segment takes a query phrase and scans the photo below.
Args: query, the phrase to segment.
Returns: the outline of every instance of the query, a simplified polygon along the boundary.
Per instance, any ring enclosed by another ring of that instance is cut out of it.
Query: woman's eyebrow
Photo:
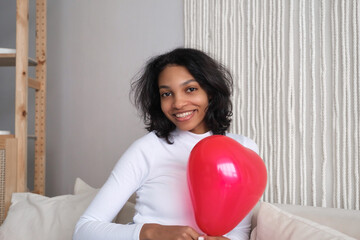
[[[165,85],[161,85],[160,84],[159,89],[165,89],[163,88],[169,89],[170,87]]]
[[[188,80],[180,84],[182,86],[184,86],[192,82],[196,82],[197,81],[193,79],[189,79],[191,80]],[[160,84],[159,89],[163,89],[164,88],[169,89],[170,87],[166,85],[161,85]]]
[[[188,84],[192,82],[196,82],[197,81],[193,79],[189,79],[191,80],[188,80],[181,84],[183,86]]]

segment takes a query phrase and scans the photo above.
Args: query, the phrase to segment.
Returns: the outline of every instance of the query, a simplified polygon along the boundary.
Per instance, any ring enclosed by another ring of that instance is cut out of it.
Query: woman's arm
[[[133,144],[124,154],[117,163],[106,182],[102,187],[76,225],[73,237],[74,240],[99,240],[103,239],[110,240],[114,239],[119,240],[123,239],[125,240],[134,239],[138,240],[142,224],[134,224],[124,225],[112,223],[112,221],[124,205],[128,199],[139,187],[147,176],[149,170],[144,158],[138,148]]]
[[[142,225],[143,224],[134,224],[124,225],[112,223],[112,221],[123,206],[127,200],[129,195],[133,192],[131,185],[126,186],[126,185],[119,183],[113,172],[107,181],[98,193],[78,222],[75,228],[73,239],[76,240],[99,240],[104,239],[108,240],[115,239],[119,240],[124,239],[139,239],[139,235]],[[122,187],[122,190],[118,189]]]
[[[144,224],[141,230],[140,235],[140,240],[159,240],[157,239],[166,240],[190,240],[194,239],[196,240],[201,236],[197,231],[192,228],[188,226],[166,226],[158,224]]]

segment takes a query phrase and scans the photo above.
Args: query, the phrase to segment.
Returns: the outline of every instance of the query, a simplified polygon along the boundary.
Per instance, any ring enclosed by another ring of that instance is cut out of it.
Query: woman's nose
[[[186,104],[186,98],[184,96],[178,95],[174,97],[173,107],[176,109],[180,109],[184,107]]]

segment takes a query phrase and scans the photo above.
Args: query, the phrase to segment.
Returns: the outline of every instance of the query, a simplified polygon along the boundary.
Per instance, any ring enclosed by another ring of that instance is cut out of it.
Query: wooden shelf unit
[[[29,0],[17,0],[16,5],[16,53],[8,53],[0,54],[0,66],[15,66],[15,82],[15,136],[11,139],[15,142],[16,154],[11,154],[6,157],[6,169],[5,173],[15,173],[12,168],[16,167],[16,181],[12,180],[6,183],[7,189],[5,199],[9,199],[12,192],[24,192],[28,190],[27,185],[27,152],[28,130],[28,87],[35,89],[35,141],[34,192],[41,194],[45,194],[45,155],[46,141],[45,137],[46,121],[46,23],[47,16],[46,13],[46,0],[36,0],[36,60],[32,59],[28,57],[29,31]],[[36,68],[36,79],[28,78],[28,72],[29,65]],[[7,164],[9,160],[12,164]]]
[[[16,54],[0,53],[0,66],[16,66]],[[28,86],[33,89],[38,90],[40,89],[41,83],[35,79],[31,78],[28,78]],[[28,66],[37,66],[37,62],[33,59],[29,58],[28,61]]]

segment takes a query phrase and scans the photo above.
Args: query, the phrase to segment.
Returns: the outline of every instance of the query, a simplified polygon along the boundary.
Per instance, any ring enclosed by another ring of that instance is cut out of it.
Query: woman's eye
[[[160,97],[167,97],[171,95],[171,93],[170,92],[167,92],[159,94],[162,96]]]
[[[196,88],[192,87],[191,87],[187,89],[187,92],[192,92],[196,90]]]

